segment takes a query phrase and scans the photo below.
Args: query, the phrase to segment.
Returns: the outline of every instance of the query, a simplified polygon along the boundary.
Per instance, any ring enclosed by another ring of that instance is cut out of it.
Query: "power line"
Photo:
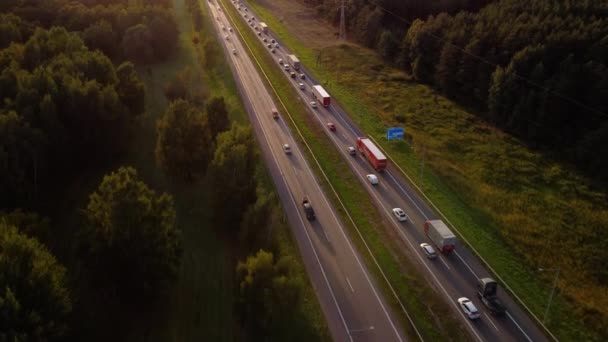
[[[562,94],[542,85],[537,83],[530,79],[517,73],[513,72],[512,74],[516,77],[528,83],[533,86],[543,90],[571,103],[582,108],[608,118],[608,114],[598,109],[589,106],[577,100]],[[445,39],[430,32],[426,33],[431,37],[447,45],[449,45],[455,48],[461,52],[474,58],[488,65],[495,67],[503,67],[500,65],[492,62],[480,56],[476,55]],[[372,1],[372,4],[389,14],[411,26],[413,22],[395,13]]]

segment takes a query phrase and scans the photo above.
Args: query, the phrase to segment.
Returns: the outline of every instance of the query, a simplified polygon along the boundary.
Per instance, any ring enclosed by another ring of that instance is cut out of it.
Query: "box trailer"
[[[325,91],[323,87],[319,85],[313,85],[312,90],[313,97],[320,103],[325,107],[329,106],[331,101],[330,98],[329,94]]]
[[[289,63],[295,70],[299,70],[301,64],[299,60],[295,55],[291,54],[287,56],[288,58]]]
[[[424,226],[424,230],[426,234],[429,238],[437,247],[443,254],[448,254],[455,249],[456,237],[447,226],[440,220],[427,220]]]
[[[385,169],[387,165],[387,158],[382,152],[370,139],[363,137],[358,137],[356,143],[357,149],[370,163],[376,171],[381,171]]]

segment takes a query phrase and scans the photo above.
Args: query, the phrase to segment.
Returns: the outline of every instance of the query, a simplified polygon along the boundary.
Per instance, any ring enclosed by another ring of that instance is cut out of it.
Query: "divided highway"
[[[312,96],[311,89],[312,85],[318,84],[303,66],[297,73],[305,73],[305,79],[291,78],[289,74],[292,70],[286,71],[285,75],[299,93],[303,104],[307,105],[310,115],[314,116],[320,125],[326,129],[326,133],[351,167],[369,193],[371,198],[386,216],[401,237],[403,246],[414,252],[417,260],[428,274],[431,282],[459,314],[469,329],[474,339],[481,341],[544,341],[548,339],[529,315],[505,292],[504,288],[499,287],[499,297],[508,310],[504,316],[492,316],[476,296],[476,285],[479,278],[491,276],[479,259],[462,244],[457,244],[455,252],[448,256],[441,255],[435,260],[428,260],[419,245],[424,242],[431,243],[422,230],[425,221],[439,218],[419,194],[393,165],[389,163],[389,167],[383,173],[376,173],[362,155],[352,156],[348,153],[347,148],[355,145],[356,138],[366,136],[350,119],[346,112],[334,102],[326,108],[319,104],[316,109],[309,105],[311,101],[316,101]],[[279,63],[280,58],[287,63],[289,53],[276,37],[269,33],[257,35],[262,45],[267,46],[273,39],[278,42],[279,47],[272,46],[274,53],[268,52],[275,60],[277,68],[283,68]],[[462,296],[470,298],[481,313],[481,318],[474,321],[469,320],[460,309],[456,301]],[[395,206],[404,209],[410,220],[400,223],[393,215],[392,210]],[[241,3],[239,12],[243,20],[251,19],[255,14]],[[330,236],[326,248],[341,248],[341,243]],[[376,174],[380,183],[372,186],[366,178],[366,174]],[[255,29],[259,24],[257,19],[248,24],[256,36],[260,31]],[[360,303],[357,296],[353,304],[364,308],[365,313],[374,310]],[[345,270],[339,267],[336,281],[346,278],[340,274]],[[331,122],[336,126],[336,132],[330,131],[326,125]],[[309,184],[304,178],[298,178],[299,184]],[[370,336],[371,340],[386,341],[386,339]],[[298,164],[305,162],[298,152]],[[358,259],[349,261],[362,267]],[[274,141],[275,148],[281,145],[281,141]],[[334,230],[324,225],[324,232]],[[339,228],[340,233],[347,240],[343,229]],[[258,74],[254,70],[248,69],[251,74]],[[300,89],[299,83],[304,83],[304,89]],[[316,197],[312,203],[320,203]],[[238,52],[243,51],[239,43]],[[290,210],[299,210],[299,208],[286,208]],[[306,167],[306,175],[311,174]],[[324,202],[330,211],[328,202]],[[288,131],[285,125],[283,131]],[[316,181],[314,188],[318,189]],[[234,6],[239,7],[238,1]],[[341,290],[348,290],[347,286]],[[261,41],[266,38],[266,42]]]
[[[278,191],[308,273],[335,341],[404,341],[406,338],[401,327],[383,298],[370,274],[346,233],[345,228],[327,199],[295,141],[281,114],[277,120],[272,117],[272,109],[280,107],[275,105],[256,68],[233,30],[229,29],[230,24],[215,0],[208,3],[216,31],[224,49],[260,144],[262,152]],[[311,202],[316,214],[316,220],[308,221],[301,206],[301,201],[306,196]],[[291,154],[286,154],[283,144],[291,145]]]

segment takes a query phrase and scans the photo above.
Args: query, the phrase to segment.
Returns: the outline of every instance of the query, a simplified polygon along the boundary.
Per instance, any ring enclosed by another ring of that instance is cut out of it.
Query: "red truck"
[[[370,139],[363,137],[357,137],[357,148],[360,153],[364,155],[376,171],[381,171],[385,169],[387,165],[387,158],[380,150]]]
[[[425,222],[424,229],[425,233],[443,254],[448,254],[455,249],[456,237],[442,220],[429,220]]]

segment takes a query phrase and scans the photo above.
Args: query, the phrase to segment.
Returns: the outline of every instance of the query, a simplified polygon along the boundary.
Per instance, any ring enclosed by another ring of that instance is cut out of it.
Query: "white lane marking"
[[[468,264],[458,253],[455,249],[453,252],[462,262],[470,271],[475,277],[476,279],[480,279],[479,277]]]
[[[392,328],[399,341],[403,341],[395,325],[386,308],[380,299],[378,294],[362,264],[359,257],[355,252],[353,247],[351,243],[348,239],[344,231],[344,229],[337,219],[333,210],[330,212],[338,224],[338,226],[351,251],[355,258],[360,269],[368,283],[376,299],[380,305]],[[313,182],[321,194],[323,193],[317,181]],[[323,194],[322,196],[324,201],[329,208],[329,204],[327,199]],[[316,179],[313,174],[309,166],[308,171],[311,176]],[[328,282],[327,284],[330,289],[335,302],[335,297]],[[308,234],[307,230],[305,230],[310,243],[313,244]],[[344,324],[346,324],[340,310],[340,314]],[[313,247],[316,258],[318,259],[316,252]],[[325,273],[322,268],[324,276],[327,280]],[[349,333],[350,340],[352,341],[352,337]],[[296,203],[295,202],[292,196],[292,202]],[[298,213],[301,221],[302,220],[300,214]],[[304,158],[304,162],[307,163],[307,162]],[[297,150],[300,154],[302,153],[298,150]]]
[[[457,312],[464,318],[464,322],[468,325],[472,332],[479,341],[483,342],[483,340],[477,332],[473,326],[468,318],[464,316],[464,314],[457,305],[452,299],[445,288],[428,265],[420,254],[420,251],[414,255],[416,255],[435,281],[442,291],[450,303],[455,307]],[[417,250],[414,245],[404,232],[400,229],[398,227],[395,221],[391,220],[396,227],[398,232],[402,237],[410,246],[411,250]],[[382,202],[379,198],[375,192],[370,192],[377,202],[382,204]],[[385,210],[390,216],[390,212],[385,207]],[[362,177],[360,173],[356,173],[361,177]]]
[[[507,310],[506,313],[508,317],[509,317],[522,333],[526,338],[529,342],[533,342],[533,341],[525,332],[521,327],[514,319]]]
[[[354,333],[361,332],[370,331],[375,329],[375,327],[374,326],[370,326],[370,327],[358,329],[353,329],[350,331]]]
[[[438,257],[447,269],[450,270],[450,268],[443,258],[440,256],[438,256]]]
[[[487,319],[492,325],[496,330],[496,331],[500,332],[500,331],[489,316],[485,313],[483,313],[484,315]]]
[[[341,134],[344,139],[348,141],[348,137],[343,133]]]
[[[327,233],[326,228],[325,230],[322,226],[321,229],[323,232],[327,241],[327,242],[331,243],[331,242]]]
[[[331,286],[328,279],[323,266],[318,255],[304,222],[302,218],[302,214],[298,209],[296,212],[307,238],[316,260],[332,298],[335,305],[337,309],[342,322],[351,342],[354,341],[353,340],[341,309]],[[259,125],[261,129],[271,154],[273,158],[278,169],[281,170],[281,165],[279,164],[276,156],[272,149],[272,146],[269,139],[263,124],[258,118]],[[290,190],[288,192],[294,208],[298,207]],[[287,189],[292,190],[288,185],[284,175],[282,175],[282,179],[284,184]]]
[[[425,220],[426,220],[430,219],[428,217],[420,208],[412,198],[392,175],[388,170],[385,170],[387,174],[394,182],[399,188],[408,198],[414,205],[423,216],[424,216]]]
[[[345,277],[348,284],[352,292],[354,293],[355,291],[348,277]]]

